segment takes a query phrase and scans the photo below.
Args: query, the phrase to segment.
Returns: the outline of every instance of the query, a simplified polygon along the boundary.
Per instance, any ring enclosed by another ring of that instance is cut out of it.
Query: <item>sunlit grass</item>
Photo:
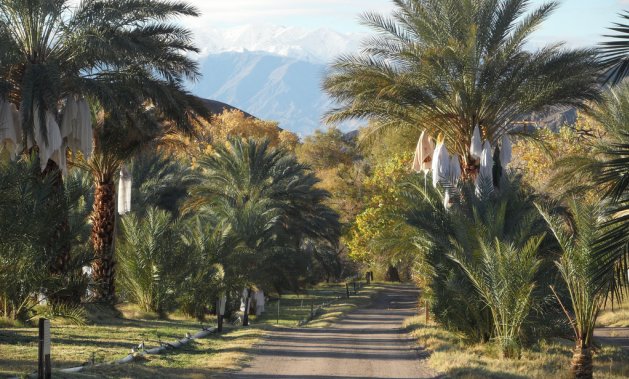
[[[468,344],[459,336],[443,329],[433,324],[425,324],[422,317],[414,317],[406,320],[405,325],[416,339],[419,346],[425,348],[428,353],[427,364],[434,369],[452,378],[568,378],[573,343],[569,341],[542,341],[523,350],[521,359],[505,360],[494,344]],[[595,378],[625,378],[629,376],[629,354],[616,347],[604,347],[595,352]]]
[[[99,324],[82,326],[70,325],[59,325],[52,321],[51,326],[52,343],[51,348],[52,364],[53,368],[77,366],[92,362],[97,363],[108,362],[122,358],[128,354],[133,346],[137,346],[140,342],[144,341],[147,348],[159,346],[160,341],[169,342],[183,338],[187,332],[194,333],[200,330],[200,324],[193,320],[154,320],[109,318],[99,320]],[[30,373],[36,369],[37,361],[37,327],[14,327],[0,329],[0,375],[14,375]]]
[[[84,326],[62,325],[52,324],[52,368],[66,368],[85,364],[110,362],[125,357],[133,347],[144,341],[146,348],[159,346],[159,342],[171,342],[182,338],[188,333],[193,334],[201,330],[201,324],[180,314],[170,314],[168,320],[157,320],[157,315],[142,311],[132,305],[127,304],[117,307],[119,314],[103,309],[92,309],[89,314],[93,324]],[[195,341],[179,349],[158,355],[149,355],[140,362],[122,365],[91,367],[78,374],[55,373],[55,377],[127,377],[131,378],[178,377],[205,378],[218,371],[238,369],[246,360],[251,348],[271,329],[275,328],[277,323],[277,301],[270,301],[267,305],[265,314],[257,318],[253,316],[249,328],[234,328],[227,325],[224,333]],[[346,299],[345,284],[321,284],[301,294],[284,294],[280,301],[279,327],[293,327],[310,314],[311,306],[315,309],[323,303],[333,303],[318,313],[316,318],[308,323],[305,327],[321,327],[329,324],[346,312],[370,301],[378,286],[374,285],[360,289],[355,296],[352,285],[350,299]],[[35,372],[37,361],[37,329],[6,323],[0,331],[0,376],[20,376]],[[215,320],[210,319],[204,325],[215,324]]]
[[[626,298],[622,303],[618,304],[613,304],[609,303],[599,316],[597,320],[597,326],[612,327],[629,327],[629,299]]]

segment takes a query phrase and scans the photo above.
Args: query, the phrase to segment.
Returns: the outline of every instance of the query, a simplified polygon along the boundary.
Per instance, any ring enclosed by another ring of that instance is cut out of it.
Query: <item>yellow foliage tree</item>
[[[580,114],[575,125],[561,127],[557,133],[547,129],[541,129],[536,131],[533,139],[529,138],[518,139],[513,146],[513,159],[509,167],[521,173],[525,181],[531,185],[536,191],[556,195],[562,195],[566,189],[552,180],[556,173],[556,167],[557,161],[569,156],[587,156],[593,154],[593,143],[602,137],[603,130],[598,123],[586,116]]]
[[[376,166],[372,176],[365,181],[366,207],[356,218],[346,238],[346,242],[350,251],[350,257],[358,261],[371,265],[382,263],[386,260],[390,262],[406,252],[403,244],[397,243],[404,240],[403,235],[409,230],[397,219],[390,216],[404,207],[400,196],[401,186],[411,175],[418,175],[410,171],[410,165],[413,156],[409,153],[396,155],[382,164]],[[387,240],[392,241],[396,240],[395,243],[382,243]]]
[[[211,153],[213,144],[224,144],[229,138],[238,137],[245,139],[268,139],[273,147],[279,146],[293,152],[299,140],[295,134],[280,128],[277,122],[263,120],[245,115],[241,110],[226,110],[222,113],[212,118],[211,122],[201,121],[196,124],[193,135],[189,136],[178,133],[169,134],[162,140],[165,148],[175,152],[179,155],[191,159],[193,165],[199,155]]]

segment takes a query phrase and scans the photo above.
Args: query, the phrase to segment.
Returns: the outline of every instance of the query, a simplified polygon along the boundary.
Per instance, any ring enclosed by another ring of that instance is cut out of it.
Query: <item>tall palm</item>
[[[49,171],[57,172],[61,183],[59,169],[70,141],[60,140],[56,122],[70,117],[73,100],[87,99],[101,110],[111,124],[126,126],[138,110],[152,107],[163,117],[179,128],[188,128],[189,107],[200,108],[183,88],[183,79],[193,79],[198,75],[197,66],[185,53],[198,51],[191,43],[189,30],[166,22],[176,16],[197,16],[197,10],[185,3],[144,0],[84,0],[74,7],[66,0],[6,0],[0,5],[0,96],[19,108],[23,147],[27,147],[36,141],[39,151],[55,150],[57,159],[41,163]],[[108,201],[113,192],[106,189],[114,183],[109,170],[96,181],[92,242],[95,250],[95,271],[98,280],[107,283],[113,281],[111,244],[113,233],[113,203]],[[111,291],[96,290],[97,297],[109,300],[114,295]],[[90,122],[82,122],[78,134],[91,133]],[[92,152],[88,141],[80,149],[86,157]],[[95,146],[103,146],[96,138]],[[58,264],[63,268],[65,258]]]
[[[565,309],[566,315],[569,319],[575,335],[576,344],[572,362],[572,371],[575,378],[592,378],[592,346],[594,329],[599,312],[604,303],[608,289],[593,285],[590,280],[592,272],[598,261],[596,254],[596,243],[604,229],[600,225],[601,214],[595,206],[582,205],[573,200],[569,203],[572,216],[570,220],[564,220],[554,215],[541,211],[559,243],[562,253],[561,257],[556,263],[570,296],[570,313]]]
[[[601,43],[602,63],[606,66],[606,70],[604,80],[612,85],[618,85],[629,73],[629,24],[626,23],[629,19],[629,10],[619,15],[623,18],[624,23],[614,23],[614,27],[609,28],[617,34],[607,36],[610,40]]]
[[[528,12],[532,2],[524,0],[394,0],[395,8],[391,17],[368,12],[362,16],[363,23],[378,33],[365,41],[361,53],[338,58],[332,65],[323,87],[339,105],[326,116],[329,123],[358,118],[367,118],[377,122],[379,132],[400,128],[426,129],[434,138],[442,132],[448,152],[459,154],[464,173],[474,172],[478,164],[468,153],[474,126],[480,126],[483,137],[493,145],[504,135],[514,132],[518,121],[523,115],[557,106],[583,106],[584,101],[597,99],[599,95],[597,82],[599,67],[593,50],[564,48],[560,45],[551,45],[535,51],[527,51],[524,47],[531,34],[557,7],[558,2],[550,2]]]

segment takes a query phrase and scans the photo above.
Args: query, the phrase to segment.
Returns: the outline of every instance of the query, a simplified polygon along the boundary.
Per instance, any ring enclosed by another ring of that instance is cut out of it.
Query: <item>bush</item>
[[[177,232],[177,222],[173,221],[167,212],[153,208],[149,208],[141,220],[132,214],[122,217],[121,229],[123,238],[116,251],[118,262],[118,282],[121,287],[121,293],[126,299],[136,303],[145,311],[152,311],[164,316],[165,312],[174,307],[176,295],[175,291],[179,284],[187,259],[182,253]]]
[[[81,272],[81,266],[88,261],[85,247],[88,233],[85,220],[87,216],[86,203],[82,198],[84,191],[83,183],[79,174],[69,176],[61,193],[55,188],[57,179],[52,176],[42,176],[38,162],[24,156],[21,160],[4,162],[0,166],[0,242],[0,316],[25,321],[29,316],[29,310],[37,304],[36,297],[40,292],[57,300],[79,299],[81,295],[85,293],[86,279]],[[61,272],[49,269],[55,266],[60,253],[64,253],[68,245],[72,251]],[[59,239],[59,225],[64,225],[63,233]]]
[[[188,265],[185,275],[181,283],[178,300],[181,309],[185,314],[195,317],[202,322],[207,312],[214,307],[214,301],[218,299],[220,291],[225,291],[223,281],[225,274],[222,264],[218,263],[234,246],[228,237],[209,220],[200,217],[196,217],[187,221],[181,236],[183,247],[187,253]]]
[[[548,286],[556,276],[556,268],[548,258],[555,241],[550,237],[545,237],[547,228],[535,206],[536,197],[515,177],[504,176],[498,188],[494,189],[491,183],[484,184],[479,196],[472,182],[448,188],[455,202],[448,208],[443,207],[443,195],[432,186],[426,186],[422,177],[408,183],[404,196],[408,209],[402,214],[407,223],[416,229],[415,244],[419,249],[416,266],[427,291],[436,320],[449,329],[463,333],[474,341],[488,341],[493,338],[498,340],[505,356],[517,356],[523,328],[528,328],[527,332],[541,329],[535,322],[550,324],[561,315],[556,311],[551,311],[546,299],[550,297]],[[537,319],[531,316],[542,313],[545,317]]]

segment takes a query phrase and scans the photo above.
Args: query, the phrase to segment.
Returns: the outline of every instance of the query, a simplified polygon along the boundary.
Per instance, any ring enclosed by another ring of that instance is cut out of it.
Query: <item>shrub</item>
[[[117,273],[123,296],[128,300],[135,302],[144,310],[156,312],[162,316],[175,305],[175,290],[178,285],[186,260],[182,253],[177,232],[177,222],[172,220],[169,214],[165,211],[149,208],[144,217],[140,219],[132,214],[122,217],[122,241],[118,244],[117,251],[118,265],[119,269]]]

